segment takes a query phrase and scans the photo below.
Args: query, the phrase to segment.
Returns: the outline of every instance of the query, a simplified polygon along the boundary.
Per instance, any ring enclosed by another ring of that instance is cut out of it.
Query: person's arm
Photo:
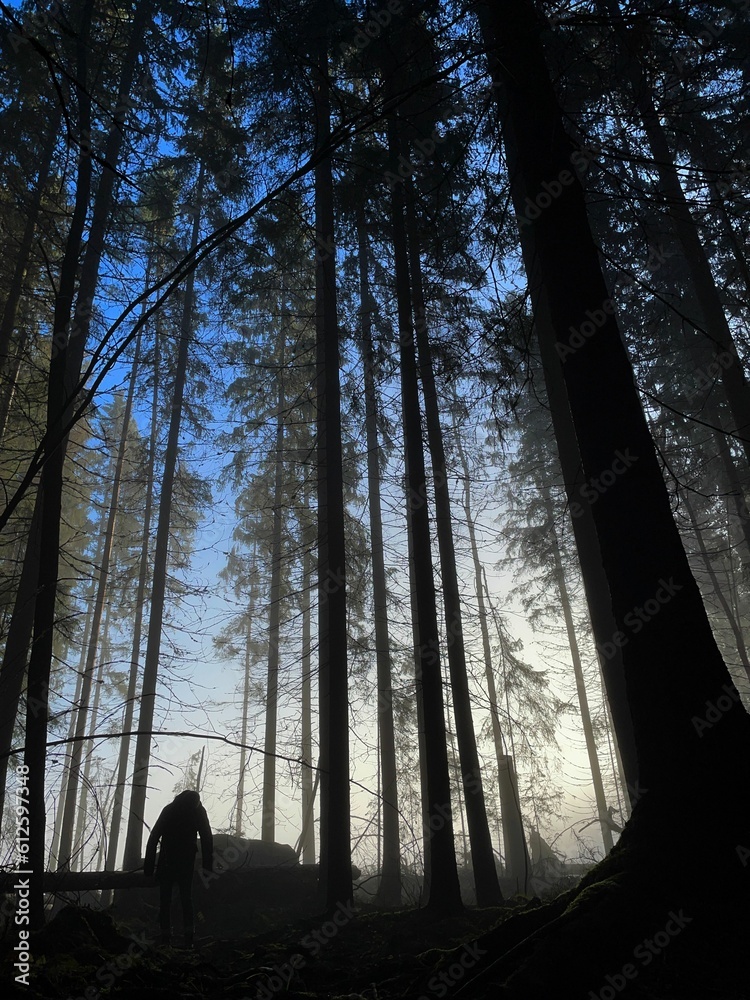
[[[198,812],[198,830],[201,842],[202,858],[202,867],[208,871],[212,871],[213,867],[213,839],[209,821],[205,808],[201,806]]]
[[[162,811],[152,830],[148,840],[145,854],[144,867],[144,874],[149,877],[153,875],[154,871],[157,846],[160,839],[163,833],[164,821],[164,812]]]

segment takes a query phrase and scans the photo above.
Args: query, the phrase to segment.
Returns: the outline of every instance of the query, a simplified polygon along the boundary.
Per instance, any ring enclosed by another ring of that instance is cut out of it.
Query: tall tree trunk
[[[98,810],[102,828],[102,834],[99,839],[93,865],[94,871],[101,872],[105,870],[106,857],[109,841],[108,831],[111,826],[111,812],[113,800],[110,793],[114,790],[117,770],[117,764],[110,772],[104,799],[100,804]],[[104,901],[108,891],[102,890],[100,897],[100,905],[102,909],[110,903]]]
[[[737,546],[734,538],[733,526],[729,510],[729,503],[727,503],[726,518],[726,534],[728,550],[725,559],[725,567],[726,587],[729,593],[731,600],[731,606],[736,620],[740,623],[743,612],[741,606],[737,578],[732,557],[732,551]]]
[[[80,379],[99,276],[99,271],[114,200],[114,193],[120,158],[126,134],[125,123],[133,81],[152,11],[152,0],[136,0],[131,27],[120,75],[115,112],[104,150],[104,163],[97,186],[86,248],[81,268],[76,303],[76,319],[71,332],[68,363],[70,380],[73,385]]]
[[[626,72],[651,150],[674,232],[682,247],[694,290],[706,325],[705,336],[718,348],[727,353],[727,364],[723,367],[721,376],[735,425],[732,431],[742,445],[747,460],[750,465],[750,389],[728,323],[706,251],[700,239],[697,227],[684,192],[661,118],[655,106],[653,92],[643,68],[635,35],[627,28],[615,0],[600,0],[600,4],[610,15],[613,29],[620,42]]]
[[[408,473],[404,477],[406,500],[407,552],[411,617],[412,644],[414,660],[415,682],[414,694],[416,706],[418,755],[419,763],[421,823],[422,824],[423,878],[422,899],[429,900],[432,865],[432,853],[431,849],[432,835],[430,803],[430,788],[428,780],[428,759],[423,689],[419,681],[421,669],[420,652],[421,648],[417,598],[416,565],[412,519],[412,507],[408,500],[409,496]]]
[[[728,353],[716,354],[716,345],[700,331],[707,328],[707,321],[691,285],[678,290],[680,313],[685,317],[684,338],[699,385],[686,393],[687,404],[709,425],[721,466],[720,478],[727,493],[731,498],[744,543],[739,549],[745,575],[750,577],[750,511],[748,507],[746,488],[743,484],[731,449],[732,441],[724,405],[714,394],[713,372],[719,373],[730,358]],[[630,180],[637,188],[638,182],[637,173],[632,166],[626,171]],[[691,125],[697,125],[702,119],[698,115],[691,117]],[[722,397],[727,398],[726,387],[721,385]],[[623,132],[626,127],[618,118],[618,125]],[[702,163],[701,157],[696,155],[696,162]],[[746,466],[744,480],[748,482]]]
[[[42,512],[41,493],[38,493],[29,527],[28,535],[14,602],[7,633],[0,672],[0,816],[4,807],[8,762],[22,693],[33,627],[34,610],[38,577],[39,555],[41,547],[40,525]]]
[[[173,490],[177,464],[181,419],[190,345],[193,337],[193,313],[195,297],[195,270],[191,270],[186,280],[168,434],[165,455],[154,552],[154,565],[148,633],[135,755],[129,815],[125,846],[124,867],[137,868],[140,863],[157,682],[165,600]],[[196,186],[195,209],[189,251],[194,251],[198,243],[205,170],[201,163]]]
[[[412,613],[418,625],[418,647],[416,651],[416,682],[423,700],[424,744],[428,810],[425,833],[430,845],[429,872],[426,877],[429,887],[428,908],[450,912],[460,910],[461,901],[456,862],[451,805],[451,790],[445,737],[446,721],[443,698],[440,650],[426,485],[426,479],[413,326],[403,185],[395,185],[391,198],[391,216],[398,316],[399,350],[403,429],[406,458],[408,525],[412,540],[411,561],[414,583]],[[392,118],[388,125],[389,160],[395,174],[404,151],[399,135],[399,125]]]
[[[314,543],[310,524],[303,536],[301,613],[302,617],[301,630],[302,647],[301,654],[301,740],[300,745],[302,765],[301,776],[302,820],[301,848],[303,864],[315,864],[315,841],[313,819],[312,730],[311,592],[314,568],[312,547]],[[306,522],[311,518],[309,487],[306,479],[304,493],[304,507]]]
[[[461,774],[468,827],[477,904],[481,907],[498,905],[502,900],[488,823],[472,714],[464,640],[462,615],[453,532],[453,523],[447,466],[427,322],[421,266],[421,258],[412,186],[407,182],[406,216],[419,371],[423,392],[428,441],[435,491],[435,514],[441,570],[441,580],[445,611],[448,661]]]
[[[199,792],[202,790],[202,783],[205,754],[205,744],[201,751],[201,753],[195,785],[195,790]]]
[[[604,571],[591,504],[586,498],[587,479],[584,474],[581,457],[566,393],[561,364],[551,339],[553,332],[546,297],[541,297],[534,310],[534,320],[540,346],[545,383],[568,503],[578,559],[590,618],[616,738],[626,777],[629,799],[638,796],[638,759],[630,708],[627,699],[621,647],[612,641],[617,629],[612,612],[608,582]],[[525,260],[536,261],[532,238],[522,236]],[[526,265],[533,269],[535,263]]]
[[[741,627],[735,616],[734,612],[720,585],[709,554],[705,544],[695,511],[687,493],[683,492],[682,501],[685,505],[698,545],[699,551],[710,580],[712,588],[725,616],[734,636],[735,644],[743,667],[750,681],[750,662],[748,658],[748,653]]]
[[[247,745],[251,671],[252,659],[251,654],[252,632],[255,619],[255,578],[257,566],[257,551],[254,545],[250,574],[249,587],[248,619],[245,640],[245,656],[242,705],[241,742],[237,796],[235,816],[235,836],[241,837],[244,819],[245,775],[247,764]]]
[[[738,554],[742,564],[744,576],[750,576],[750,511],[748,507],[747,494],[743,485],[729,445],[729,439],[723,431],[723,422],[716,408],[708,405],[703,409],[708,421],[721,429],[712,434],[720,460],[726,491],[741,531],[742,544],[738,544]]]
[[[446,731],[446,737],[449,749],[449,765],[452,775],[452,783],[456,791],[458,828],[456,835],[460,840],[461,861],[460,867],[468,866],[470,862],[470,845],[467,839],[467,832],[464,811],[463,783],[461,779],[460,759],[456,747],[456,732],[449,727]],[[449,720],[453,714],[449,670],[444,661],[443,666],[443,681],[446,692],[446,714]]]
[[[34,237],[37,227],[42,199],[49,178],[55,146],[59,138],[60,111],[56,109],[48,126],[46,141],[40,153],[40,164],[31,200],[26,209],[24,229],[18,250],[14,271],[0,321],[0,376],[5,376],[5,384],[0,387],[0,443],[3,439],[11,407],[24,345],[23,339],[12,350],[11,343],[29,265]]]
[[[364,374],[365,424],[366,433],[369,516],[370,528],[378,704],[378,734],[380,794],[378,809],[382,808],[383,859],[376,899],[381,906],[399,906],[401,902],[400,845],[396,755],[392,695],[392,673],[383,536],[380,479],[381,450],[379,445],[377,427],[377,399],[375,381],[375,357],[372,332],[372,313],[374,304],[370,290],[368,261],[369,257],[366,233],[364,208],[359,206],[357,219],[360,309]]]
[[[140,357],[141,333],[138,333],[125,404],[112,485],[95,601],[93,612],[92,624],[75,735],[75,741],[72,747],[69,777],[64,807],[61,841],[58,856],[58,869],[66,868],[70,860],[73,832],[73,822],[78,794],[79,775],[84,745],[83,737],[86,732],[88,708],[96,660],[99,650],[99,635],[106,601],[110,572],[110,567],[119,502],[135,388],[136,378]]]
[[[115,172],[124,136],[122,110],[116,114],[105,149],[106,168],[103,172],[98,187],[76,297],[75,290],[81,246],[92,185],[92,161],[87,145],[90,132],[91,97],[86,86],[88,34],[93,6],[92,0],[86,0],[82,10],[79,34],[76,42],[79,152],[75,201],[55,300],[47,414],[45,462],[36,499],[13,616],[3,657],[0,685],[5,687],[3,705],[8,697],[0,753],[9,748],[31,637],[50,635],[39,647],[34,639],[31,656],[36,651],[32,697],[35,708],[32,734],[40,742],[43,728],[46,734],[48,685],[51,662],[55,599],[49,587],[56,591],[59,530],[51,522],[62,510],[62,480],[68,438],[65,434],[80,377],[107,224],[111,210]],[[136,8],[118,89],[118,109],[124,109],[130,89],[150,10],[150,0],[142,0]],[[35,922],[41,921],[41,875],[35,875]],[[6,770],[0,766],[0,792],[4,793]],[[40,807],[42,791],[34,794],[35,814]],[[36,767],[41,766],[42,752],[40,746],[36,751]],[[43,856],[43,847],[35,846],[35,858]],[[4,739],[9,730],[10,738],[6,748]],[[43,608],[35,607],[41,597]],[[39,564],[43,553],[45,565]],[[42,662],[49,654],[49,664]]]
[[[602,839],[606,854],[613,849],[612,832],[607,822],[609,816],[589,707],[582,665],[565,573],[554,521],[554,510],[548,490],[543,486],[548,523],[547,527],[553,561],[554,569],[572,662],[583,730],[595,796],[598,820],[601,828]]]
[[[332,162],[330,155],[325,155],[315,167],[316,311],[317,379],[318,543],[320,728],[321,777],[320,832],[320,875],[321,899],[327,911],[352,898],[350,813],[348,687],[343,467],[340,402],[339,345],[336,292],[336,270]],[[314,86],[318,149],[330,141],[331,127],[327,38],[322,29],[317,51]]]
[[[608,743],[613,774],[616,776],[615,789],[617,797],[619,814],[625,818],[629,817],[631,811],[629,798],[627,792],[627,783],[620,753],[615,733],[615,729],[607,697],[606,687],[603,676],[600,671],[601,689],[607,722]],[[624,797],[621,797],[620,791],[621,789]]]
[[[529,275],[532,301],[540,299],[540,278],[544,284],[572,416],[586,478],[595,478],[620,455],[630,454],[636,460],[591,507],[618,630],[612,640],[620,643],[642,779],[651,794],[642,796],[634,812],[678,816],[688,788],[703,787],[707,798],[727,809],[722,836],[739,843],[747,810],[739,808],[731,788],[737,776],[731,760],[741,760],[749,722],[719,653],[670,508],[669,499],[604,279],[588,222],[583,187],[574,175],[551,203],[531,223],[539,267]],[[511,7],[480,7],[482,26],[506,124],[503,138],[528,192],[539,192],[550,178],[569,178],[575,150],[564,129],[561,112],[552,88],[539,37],[540,26],[531,0],[520,0]],[[720,725],[696,740],[693,719],[704,716],[707,698],[717,697],[727,689],[734,697]],[[525,208],[512,192],[518,218],[526,225]],[[601,323],[586,337],[591,314]]]
[[[88,35],[93,6],[92,0],[87,0],[83,8],[75,47],[77,76],[79,153],[75,200],[59,279],[54,311],[52,349],[49,369],[44,454],[45,460],[36,501],[40,505],[37,573],[31,572],[36,581],[36,594],[33,612],[33,637],[28,671],[25,756],[28,786],[29,849],[28,865],[32,873],[29,886],[30,924],[34,930],[44,926],[43,880],[46,826],[45,789],[49,686],[53,649],[58,576],[63,480],[65,418],[73,396],[69,375],[69,325],[72,312],[79,255],[86,218],[92,177],[91,158],[85,150],[84,141],[89,132],[91,99],[88,90]],[[35,551],[31,537],[28,550]]]
[[[463,472],[464,486],[463,503],[474,571],[474,580],[483,651],[485,673],[490,709],[490,716],[497,764],[506,876],[515,879],[519,892],[527,892],[530,871],[529,859],[512,756],[505,753],[499,715],[491,646],[484,594],[481,563],[471,502],[471,480],[469,467],[459,428],[454,421],[456,448]]]
[[[285,402],[284,381],[286,326],[285,305],[282,301],[277,352],[278,356],[276,434],[271,556],[271,576],[268,609],[268,644],[263,785],[262,800],[261,840],[269,842],[275,841],[276,742],[277,730],[281,586],[282,554],[284,445]]]
[[[692,901],[690,935],[716,933],[712,923],[727,912],[727,902],[738,916],[746,910],[748,871],[737,845],[746,845],[750,809],[745,796],[736,794],[746,779],[745,755],[750,735],[750,720],[720,656],[672,514],[668,495],[589,226],[583,187],[570,169],[576,151],[567,135],[542,48],[542,23],[531,0],[477,6],[503,125],[503,139],[528,191],[535,195],[559,179],[560,191],[531,221],[525,216],[526,205],[512,196],[520,226],[533,225],[539,266],[527,275],[534,306],[546,291],[556,348],[563,358],[565,383],[585,477],[595,479],[626,454],[636,457],[592,507],[617,630],[612,640],[620,645],[643,787],[615,851],[585,878],[582,887],[558,906],[544,907],[530,937],[492,964],[493,983],[512,977],[513,994],[534,1000],[549,996],[552,976],[540,976],[540,969],[553,969],[555,991],[586,996],[627,954],[622,942],[638,942],[662,921],[676,899]],[[690,859],[711,854],[713,879],[697,885]],[[669,851],[653,852],[665,831],[679,827],[681,838],[671,838]],[[683,822],[685,801],[697,802],[689,824]],[[705,720],[708,703],[721,714],[718,723]]]
[[[739,553],[746,575],[750,570],[750,510],[748,510],[747,496],[731,448],[731,439],[727,434],[725,417],[716,399],[711,395],[711,387],[705,387],[704,391],[694,391],[690,396],[691,402],[698,395],[696,402],[703,419],[712,427],[711,434],[720,464],[718,477],[731,501],[743,537],[744,545],[739,547]],[[698,373],[711,366],[712,360],[705,349],[705,341],[695,329],[690,328],[684,333],[690,357],[695,369]],[[691,296],[683,296],[683,300]]]
[[[731,253],[748,297],[750,299],[750,269],[742,239],[737,234],[726,206],[726,198],[732,198],[738,175],[737,170],[731,171],[733,164],[725,154],[717,155],[717,147],[722,146],[722,140],[712,119],[707,117],[701,108],[699,102],[687,87],[683,78],[681,85],[680,115],[678,123],[673,123],[673,131],[676,126],[689,150],[691,161],[701,167],[705,182],[711,194],[712,207],[718,214],[723,232],[731,249]],[[718,179],[722,173],[731,175],[729,182]],[[688,124],[687,130],[683,125],[686,120]],[[690,117],[685,117],[686,109]]]
[[[143,617],[149,568],[149,549],[154,492],[156,455],[159,421],[160,330],[159,317],[157,312],[154,340],[153,379],[146,491],[139,563],[139,573],[136,594],[128,684],[122,725],[123,735],[120,742],[116,781],[113,798],[111,823],[104,870],[115,870],[121,831],[123,806],[125,799],[132,727],[138,686]],[[112,890],[106,890],[102,898],[102,905],[110,905],[112,898]]]
[[[85,759],[81,785],[81,790],[78,802],[76,820],[76,828],[71,859],[75,859],[75,863],[79,871],[84,871],[85,832],[88,819],[88,793],[90,785],[90,775],[94,747],[93,742],[86,748]],[[105,664],[109,663],[109,633],[110,609],[108,606],[102,634],[101,649],[99,655],[99,661],[94,688],[94,696],[89,726],[89,734],[92,738],[96,733],[96,728],[102,692]]]
[[[534,329],[537,339],[556,444],[571,516],[571,520],[587,603],[616,737],[626,777],[629,798],[633,801],[640,794],[638,758],[631,712],[626,690],[622,648],[612,640],[619,630],[613,615],[608,582],[603,563],[591,502],[585,499],[588,479],[584,472],[579,444],[567,394],[560,351],[556,349],[554,318],[543,281],[535,227],[526,219],[526,199],[535,196],[539,190],[529,188],[519,162],[515,145],[508,143],[505,150],[512,196],[519,218],[520,241],[524,265],[533,294]],[[501,101],[502,90],[498,87],[498,97]]]
[[[22,326],[18,334],[17,341],[12,354],[8,359],[4,377],[5,385],[0,388],[0,444],[3,443],[13,405],[16,390],[19,380],[23,357],[30,339],[28,329]],[[19,316],[19,322],[23,325],[23,318]]]
[[[75,733],[78,709],[80,705],[84,673],[91,630],[92,613],[92,604],[96,588],[95,581],[92,581],[87,601],[88,608],[81,647],[81,652],[77,675],[75,693],[71,707],[67,735],[67,743],[72,751],[73,739]],[[64,767],[53,828],[53,836],[48,865],[51,871],[53,864],[57,867],[57,861],[62,830],[62,820],[70,772],[70,765],[68,761]],[[94,567],[100,566],[101,554],[104,539],[101,535],[99,541],[99,546],[94,562]]]

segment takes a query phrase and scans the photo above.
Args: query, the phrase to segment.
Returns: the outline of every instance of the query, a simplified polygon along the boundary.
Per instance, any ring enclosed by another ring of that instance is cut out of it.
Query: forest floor
[[[441,918],[424,910],[407,909],[390,912],[340,907],[327,922],[314,917],[280,923],[279,917],[256,919],[256,933],[232,940],[213,938],[203,926],[192,949],[163,946],[157,943],[156,929],[137,921],[115,922],[109,914],[74,906],[60,911],[32,941],[34,963],[29,986],[17,985],[14,996],[68,1000],[104,1000],[108,997],[161,1000],[225,997],[231,1000],[396,1000],[473,1000],[499,996],[498,987],[473,978],[497,956],[498,937],[524,937],[527,928],[565,910],[567,894],[545,904],[519,898],[501,908],[465,910],[462,914]],[[611,1000],[622,995],[639,1000],[714,1000],[746,1000],[750,995],[750,982],[742,970],[746,958],[726,964],[725,951],[748,953],[745,934],[728,943],[723,930],[721,937],[680,949],[678,939],[647,962],[641,961],[633,981],[618,969],[595,990],[580,993],[580,1000]],[[13,983],[11,944],[6,937],[2,959],[2,980]],[[549,997],[561,995],[555,987],[555,968],[549,968]]]

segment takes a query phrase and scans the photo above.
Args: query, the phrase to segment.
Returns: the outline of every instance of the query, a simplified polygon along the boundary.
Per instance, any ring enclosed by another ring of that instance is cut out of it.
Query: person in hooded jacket
[[[168,946],[171,941],[171,922],[170,915],[173,887],[177,885],[181,902],[185,943],[187,947],[193,947],[194,921],[192,889],[197,848],[196,837],[200,835],[202,854],[202,868],[211,872],[213,865],[213,839],[207,814],[197,791],[187,790],[177,795],[174,800],[163,809],[150,834],[145,853],[144,872],[149,877],[155,874],[160,886],[160,942]],[[158,861],[155,853],[160,844]]]

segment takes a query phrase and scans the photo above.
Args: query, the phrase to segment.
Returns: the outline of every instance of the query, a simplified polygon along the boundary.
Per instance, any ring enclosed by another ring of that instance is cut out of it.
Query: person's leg
[[[194,932],[194,914],[192,896],[192,889],[193,873],[191,868],[189,873],[182,876],[178,882],[183,916],[183,926],[185,943],[188,947],[192,947]]]
[[[160,943],[169,945],[171,936],[171,912],[172,889],[173,884],[171,879],[163,877],[160,882],[160,910],[159,914],[160,930]]]

